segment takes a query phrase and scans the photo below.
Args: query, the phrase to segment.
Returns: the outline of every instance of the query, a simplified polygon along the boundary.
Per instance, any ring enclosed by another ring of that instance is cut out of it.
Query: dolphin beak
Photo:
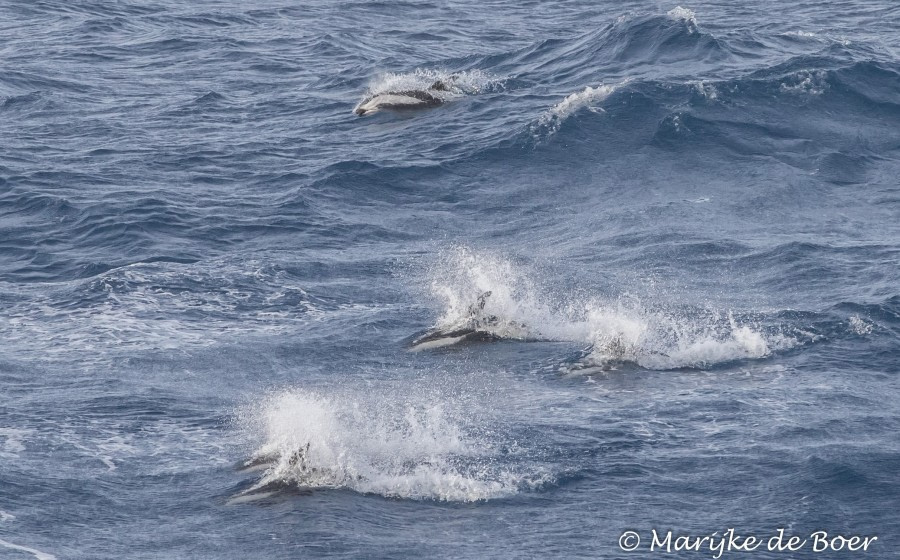
[[[357,108],[355,111],[355,112],[358,116],[362,116],[366,114],[367,111],[365,109],[361,108]]]

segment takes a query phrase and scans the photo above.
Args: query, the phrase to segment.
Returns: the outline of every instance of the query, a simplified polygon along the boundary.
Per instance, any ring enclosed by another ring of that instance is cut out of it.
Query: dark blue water
[[[703,536],[733,528],[742,535],[877,535],[868,552],[725,552],[724,558],[900,558],[900,181],[900,7],[891,1],[697,3],[686,6],[633,2],[223,2],[5,1],[0,14],[0,558],[659,558],[713,558],[713,551],[650,552],[650,531]],[[427,87],[438,79],[452,84],[439,108],[354,115],[356,103],[378,93]],[[469,325],[471,309],[483,314],[485,342],[410,348],[427,331]],[[644,540],[634,553],[620,551],[619,536],[630,529]]]

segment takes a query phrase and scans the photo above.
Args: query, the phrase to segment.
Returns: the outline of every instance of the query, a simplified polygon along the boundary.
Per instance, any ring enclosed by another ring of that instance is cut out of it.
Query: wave
[[[357,492],[393,498],[463,502],[480,501],[510,496],[524,489],[535,488],[552,480],[546,473],[523,474],[499,461],[490,438],[476,436],[443,399],[411,403],[408,393],[401,404],[384,395],[375,397],[329,396],[311,391],[292,390],[278,393],[244,414],[244,421],[264,442],[240,468],[249,470],[264,469],[262,476],[251,486],[232,498],[231,503],[252,501],[293,488],[349,489]]]
[[[384,127],[384,120],[349,123],[343,113],[336,122],[332,143],[351,148],[377,142],[378,149],[353,149],[350,163],[373,165],[373,170],[346,171],[332,150],[311,158],[302,190],[307,195],[321,188],[345,193],[348,180],[357,196],[375,199],[394,196],[399,185],[421,193],[417,185],[445,169],[447,165],[522,160],[537,141],[554,137],[554,144],[570,146],[573,155],[585,150],[599,159],[632,153],[648,146],[670,150],[712,145],[715,150],[730,150],[741,156],[769,155],[802,168],[809,159],[786,143],[808,139],[816,142],[824,133],[832,142],[829,152],[845,153],[856,137],[839,125],[856,114],[868,119],[872,102],[884,104],[879,110],[891,117],[896,97],[891,85],[897,73],[889,63],[855,59],[866,51],[813,43],[793,51],[769,49],[759,56],[740,52],[735,36],[717,36],[702,28],[696,15],[675,8],[667,14],[630,16],[569,39],[546,39],[512,52],[440,61],[435,68],[420,67],[406,72],[386,72],[364,82],[337,81],[359,98],[397,89],[420,89],[457,75],[457,90],[439,94],[459,102],[455,107],[410,118],[392,119],[392,127]],[[839,182],[863,179],[864,172],[843,175],[826,160],[823,173]],[[340,114],[355,100],[333,105]],[[416,181],[402,181],[409,171]]]
[[[55,182],[97,185],[103,181],[99,176],[58,172],[36,172],[27,177],[13,176],[0,194],[0,217],[17,226],[9,228],[0,242],[0,280],[27,283],[56,282],[88,278],[115,268],[144,261],[160,255],[172,255],[178,258],[198,259],[205,255],[214,255],[263,238],[304,238],[305,247],[328,246],[343,238],[385,239],[396,236],[407,239],[404,233],[365,222],[352,214],[332,215],[326,199],[331,195],[325,188],[312,188],[307,184],[272,197],[272,204],[259,205],[255,201],[239,200],[241,194],[231,201],[192,202],[173,194],[156,191],[123,190],[105,194],[102,200],[88,200],[76,189],[64,191],[65,197],[50,187]],[[293,187],[306,176],[296,175],[273,175],[266,187],[286,185]],[[352,174],[346,166],[335,166],[332,178],[347,181]],[[199,165],[203,158],[187,158],[178,165]]]
[[[882,159],[877,155],[898,147],[892,131],[900,121],[900,67],[871,61],[847,63],[835,58],[810,58],[805,56],[733,79],[669,80],[626,79],[614,85],[576,91],[535,118],[521,137],[521,144],[532,145],[535,140],[551,140],[538,143],[538,148],[563,158],[583,158],[586,153],[599,160],[628,155],[649,145],[669,151],[706,149],[740,157],[770,157],[836,184],[865,183],[874,164]],[[864,139],[848,124],[851,120],[866,123],[869,132]]]
[[[640,15],[625,15],[612,22],[570,39],[553,39],[540,41],[529,47],[505,56],[486,58],[486,62],[499,65],[503,70],[520,78],[533,80],[540,83],[547,83],[553,78],[561,78],[568,82],[599,74],[618,76],[625,74],[666,73],[670,65],[675,72],[682,63],[696,64],[694,71],[711,69],[732,59],[735,55],[734,49],[724,40],[702,29],[698,24],[694,12],[683,8],[675,8],[664,14]]]
[[[342,300],[335,295],[325,298],[309,293],[297,272],[256,260],[230,259],[210,259],[203,261],[173,257],[159,257],[105,271],[87,279],[60,283],[17,286],[10,284],[1,300],[5,305],[5,321],[0,321],[0,335],[15,351],[41,355],[44,361],[103,362],[113,357],[144,351],[167,352],[207,347],[242,336],[274,336],[288,332],[299,332],[327,316],[332,319],[349,314],[357,321],[374,309]]]

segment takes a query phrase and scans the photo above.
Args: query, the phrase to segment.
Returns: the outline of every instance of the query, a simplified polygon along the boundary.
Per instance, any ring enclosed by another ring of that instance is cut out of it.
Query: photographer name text
[[[680,535],[671,530],[664,532],[652,529],[650,534],[645,536],[644,550],[666,553],[685,551],[708,552],[714,560],[719,560],[726,552],[750,552],[758,550],[765,550],[771,552],[795,552],[801,549],[818,553],[825,552],[866,552],[879,537],[871,536],[830,534],[824,530],[816,531],[806,535],[788,535],[783,528],[777,529],[773,534],[762,537],[752,535],[742,536],[734,528],[730,528],[721,533],[717,531],[708,535]],[[626,552],[637,551],[641,546],[641,536],[638,532],[630,530],[624,532],[619,539],[619,548]]]

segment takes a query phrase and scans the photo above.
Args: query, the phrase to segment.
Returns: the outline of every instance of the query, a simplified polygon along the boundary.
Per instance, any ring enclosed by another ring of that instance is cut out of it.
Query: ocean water
[[[714,549],[665,553],[650,549],[652,530],[680,535],[809,535],[878,536],[867,552],[727,551],[722,558],[899,558],[900,521],[900,5],[890,0],[810,2],[449,2],[5,0],[0,12],[0,558],[54,558],[714,558]],[[354,115],[356,104],[378,93],[426,88],[439,79],[452,85],[437,108]],[[431,349],[413,343],[425,333],[471,326],[478,314],[483,338]],[[643,541],[633,553],[619,547],[622,533],[635,530]]]

